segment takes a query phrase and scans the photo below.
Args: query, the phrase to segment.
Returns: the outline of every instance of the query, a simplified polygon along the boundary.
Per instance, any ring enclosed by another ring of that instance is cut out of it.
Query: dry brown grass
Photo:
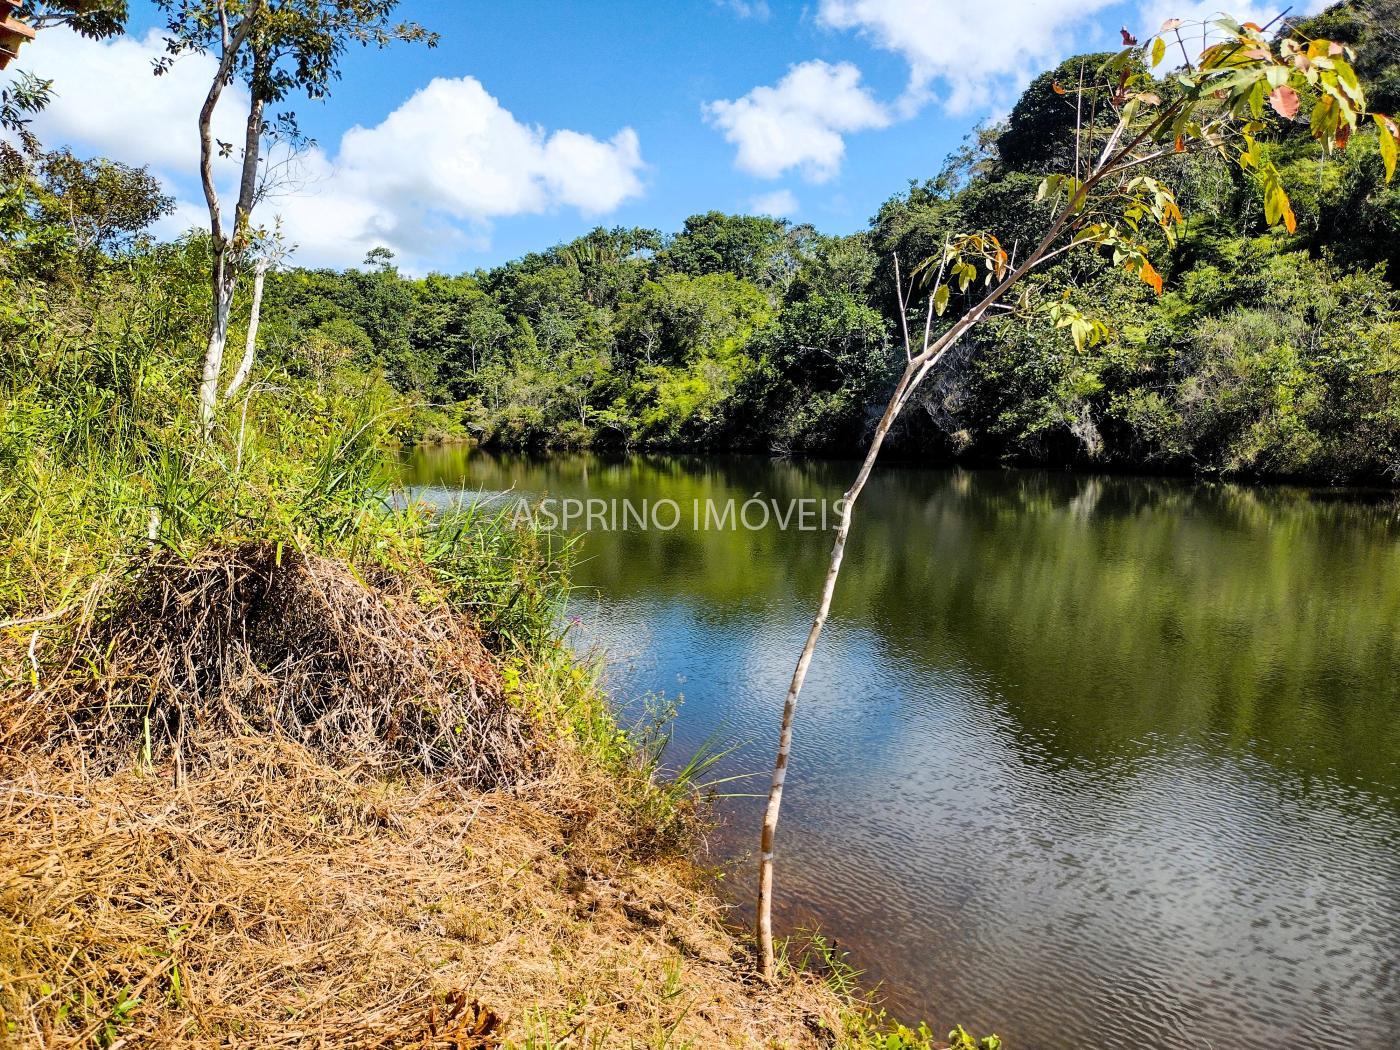
[[[502,699],[493,660],[468,624],[418,585],[362,579],[343,565],[248,547],[187,562],[156,560],[137,581],[99,604],[108,612],[70,630],[67,643],[44,650],[12,635],[3,656],[10,675],[0,701],[0,1043],[26,1047],[157,1047],[818,1046],[840,1025],[841,1001],[817,981],[801,976],[772,989],[753,980],[749,951],[723,927],[720,906],[684,859],[659,856],[622,779],[600,772],[570,743],[550,743]]]
[[[605,785],[557,775],[514,794],[466,791],[438,777],[390,783],[348,776],[314,760],[301,746],[259,738],[230,738],[177,788],[169,766],[149,773],[85,774],[48,757],[8,763],[0,807],[0,1006],[20,1046],[216,1046],[457,1047],[507,1045],[820,1046],[819,1031],[837,1025],[838,1001],[807,979],[770,992],[747,977],[752,961],[721,924],[719,906],[677,860],[635,860]],[[483,1039],[469,1033],[488,1015],[503,1021]],[[455,1001],[463,1004],[460,1031],[445,1021]],[[140,999],[124,1017],[118,1004]]]

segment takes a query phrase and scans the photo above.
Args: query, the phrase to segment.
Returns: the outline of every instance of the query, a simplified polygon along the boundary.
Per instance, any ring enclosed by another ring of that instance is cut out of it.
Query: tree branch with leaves
[[[776,975],[772,920],[774,847],[798,701],[832,603],[856,506],[888,435],[913,394],[960,340],[991,315],[1040,313],[1069,334],[1079,353],[1103,339],[1107,329],[1067,298],[1038,303],[1025,278],[1071,252],[1094,252],[1162,294],[1165,280],[1151,259],[1157,244],[1172,246],[1185,219],[1168,182],[1174,157],[1210,153],[1254,181],[1262,197],[1267,223],[1293,231],[1296,224],[1284,183],[1264,144],[1266,134],[1305,120],[1309,134],[1328,152],[1343,149],[1371,116],[1389,181],[1394,175],[1400,131],[1391,116],[1369,112],[1349,47],[1326,40],[1296,38],[1289,30],[1272,37],[1267,27],[1225,18],[1206,24],[1170,20],[1145,44],[1123,31],[1123,47],[1091,78],[1053,88],[1076,112],[1074,152],[1070,170],[1046,177],[1036,199],[1052,213],[1046,232],[1021,255],[1018,240],[982,230],[949,235],[939,253],[912,268],[906,281],[897,258],[893,260],[905,361],[854,481],[843,497],[833,546],[814,617],[785,697],[777,754],[761,831],[756,925],[762,975],[770,981]],[[1185,62],[1165,78],[1151,75],[1178,47]],[[1204,48],[1193,60],[1184,41],[1203,38]],[[963,312],[948,313],[956,301]]]

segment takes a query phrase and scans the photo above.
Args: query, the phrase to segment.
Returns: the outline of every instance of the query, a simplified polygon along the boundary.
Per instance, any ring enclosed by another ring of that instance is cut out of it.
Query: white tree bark
[[[199,420],[202,432],[207,437],[211,432],[218,401],[218,388],[227,338],[235,282],[227,271],[227,253],[216,250],[215,273],[213,281],[213,308],[210,333],[204,358],[199,391]]]
[[[231,399],[246,381],[251,371],[256,356],[256,345],[266,273],[271,261],[266,258],[260,258],[255,265],[250,313],[246,335],[244,352],[237,369],[224,393],[224,400]]]
[[[209,214],[211,238],[211,327],[201,372],[198,413],[201,432],[207,440],[211,435],[219,398],[219,384],[228,334],[229,319],[237,283],[236,256],[239,241],[247,232],[248,220],[254,201],[262,132],[263,100],[255,95],[245,125],[245,143],[238,197],[234,213],[232,237],[225,230],[213,169],[215,150],[212,122],[224,88],[232,76],[239,52],[249,41],[262,6],[261,0],[253,0],[235,29],[230,29],[225,4],[218,4],[222,41],[220,61],[197,118],[201,149],[200,178]]]

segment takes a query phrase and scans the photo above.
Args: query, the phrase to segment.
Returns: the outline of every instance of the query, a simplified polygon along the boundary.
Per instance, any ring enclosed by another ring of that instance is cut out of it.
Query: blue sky
[[[1123,23],[1147,35],[1167,16],[1209,14],[1213,4],[1080,0],[812,0],[808,3],[754,0],[433,2],[405,0],[401,12],[442,34],[436,50],[402,44],[385,51],[352,50],[329,100],[296,104],[305,128],[319,143],[296,187],[264,205],[263,220],[282,214],[302,264],[354,265],[372,243],[390,243],[409,270],[470,270],[565,240],[602,223],[676,229],[687,215],[703,210],[770,210],[838,234],[861,228],[886,197],[931,174],[975,123],[1005,111],[1026,79],[1072,52],[1115,47]],[[54,79],[61,98],[36,126],[45,141],[153,166],[183,202],[168,231],[200,220],[203,206],[193,176],[197,150],[193,118],[208,73],[197,58],[182,59],[175,76],[148,81],[149,58],[160,51],[158,11],[137,0],[127,40],[100,45],[47,32],[26,49],[24,67]],[[1251,1],[1230,8],[1243,18],[1258,14]],[[229,139],[240,98],[228,98]]]

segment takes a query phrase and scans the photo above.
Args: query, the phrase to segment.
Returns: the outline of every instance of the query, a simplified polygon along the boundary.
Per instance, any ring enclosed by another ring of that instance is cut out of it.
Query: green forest
[[[490,270],[415,278],[399,273],[386,249],[347,272],[286,267],[268,274],[258,371],[263,383],[371,385],[413,406],[392,421],[402,441],[466,438],[507,447],[683,448],[850,455],[858,453],[899,366],[893,259],[909,267],[935,254],[951,230],[994,229],[1029,243],[1049,216],[1035,198],[1042,177],[1068,163],[1076,114],[1061,89],[1107,56],[1074,57],[1031,83],[1004,121],[977,128],[932,177],[893,194],[861,233],[840,237],[772,218],[711,212],[690,217],[679,231],[605,228]],[[1092,346],[1078,346],[1043,313],[1012,311],[977,329],[945,364],[892,440],[895,454],[914,460],[1046,464],[1342,481],[1393,480],[1400,468],[1399,186],[1387,185],[1374,129],[1325,159],[1288,128],[1270,149],[1298,214],[1295,233],[1270,230],[1249,176],[1200,156],[1162,161],[1190,223],[1159,255],[1164,295],[1098,257],[1075,255],[1036,275],[1037,297],[1075,301],[1097,324]],[[10,168],[0,202],[3,369],[11,376],[42,376],[30,355],[40,332],[83,343],[85,380],[119,412],[125,387],[143,369],[193,366],[191,334],[204,320],[206,233],[159,245],[141,232],[171,205],[148,172],[59,152]],[[1354,10],[1345,3],[1297,28],[1353,44],[1374,110],[1400,108],[1400,14],[1391,2]],[[234,305],[232,344],[240,343],[247,297]]]

